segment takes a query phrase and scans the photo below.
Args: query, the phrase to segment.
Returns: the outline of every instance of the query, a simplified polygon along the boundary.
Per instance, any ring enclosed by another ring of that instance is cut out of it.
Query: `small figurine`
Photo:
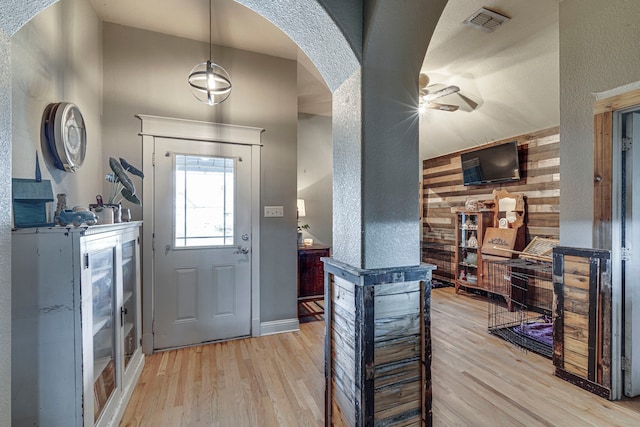
[[[55,212],[54,217],[55,224],[60,224],[57,219],[61,212],[67,209],[66,198],[67,197],[65,193],[60,193],[58,194],[57,195],[57,207]]]
[[[474,232],[472,232],[470,237],[469,238],[468,242],[468,246],[472,248],[476,248],[478,246],[478,242]]]
[[[58,224],[65,226],[71,224],[75,227],[77,227],[84,223],[88,225],[94,225],[97,223],[97,219],[96,215],[92,212],[88,210],[81,210],[65,209],[57,215],[55,219]]]

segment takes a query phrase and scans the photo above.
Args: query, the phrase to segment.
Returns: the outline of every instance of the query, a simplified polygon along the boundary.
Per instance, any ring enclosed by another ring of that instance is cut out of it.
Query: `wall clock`
[[[56,168],[69,172],[76,172],[81,166],[84,160],[86,152],[86,130],[83,117],[79,109],[75,104],[66,102],[60,102],[47,105],[44,114],[45,137]]]

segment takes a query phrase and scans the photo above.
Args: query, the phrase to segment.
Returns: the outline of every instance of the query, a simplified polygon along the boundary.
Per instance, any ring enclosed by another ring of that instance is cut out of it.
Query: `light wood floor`
[[[160,353],[147,357],[144,370],[120,426],[179,426],[270,426],[278,427],[323,426],[324,372],[324,322],[302,323],[300,332],[212,344]],[[484,298],[472,295],[455,295],[452,288],[433,289],[432,310],[433,359],[432,364],[434,426],[640,426],[640,399],[613,402],[597,397],[553,376],[551,361],[534,353],[521,350],[502,340],[487,333],[487,304]]]

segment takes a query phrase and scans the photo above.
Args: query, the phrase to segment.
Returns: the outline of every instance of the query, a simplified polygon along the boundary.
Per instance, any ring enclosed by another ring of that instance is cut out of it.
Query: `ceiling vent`
[[[466,19],[463,23],[470,26],[480,29],[486,32],[491,32],[510,19],[509,17],[485,8],[481,8]]]

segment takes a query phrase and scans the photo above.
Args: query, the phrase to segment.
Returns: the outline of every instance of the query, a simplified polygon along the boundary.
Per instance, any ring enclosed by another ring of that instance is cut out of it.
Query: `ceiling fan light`
[[[459,107],[455,105],[446,104],[434,103],[430,103],[425,105],[425,108],[429,109],[433,109],[442,111],[453,112],[457,111]]]

